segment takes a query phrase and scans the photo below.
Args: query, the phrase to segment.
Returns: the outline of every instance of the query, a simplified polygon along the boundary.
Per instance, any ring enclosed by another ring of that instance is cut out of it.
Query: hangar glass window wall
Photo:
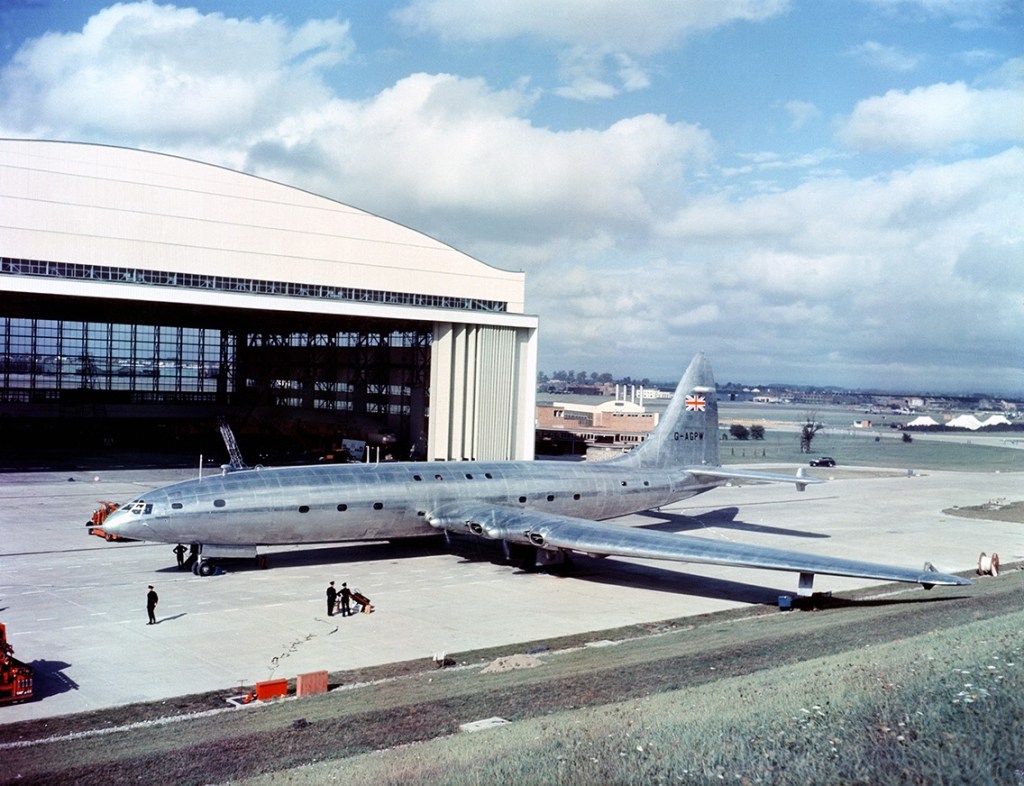
[[[216,394],[223,364],[233,356],[233,337],[216,329],[197,327],[164,326],[21,318],[2,318],[0,322],[0,359],[3,389],[8,397],[19,398],[19,391],[34,391],[82,389],[160,393],[190,397]]]

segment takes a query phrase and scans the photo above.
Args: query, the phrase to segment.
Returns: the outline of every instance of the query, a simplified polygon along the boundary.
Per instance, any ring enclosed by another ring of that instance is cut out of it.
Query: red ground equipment
[[[31,667],[13,657],[13,649],[7,642],[5,625],[0,622],[0,704],[29,700],[33,694],[33,675]]]
[[[105,532],[101,526],[107,516],[119,507],[117,503],[106,501],[100,501],[101,507],[94,511],[90,521],[86,522],[88,529],[88,534],[103,537],[106,541],[125,540],[130,540],[114,534]]]

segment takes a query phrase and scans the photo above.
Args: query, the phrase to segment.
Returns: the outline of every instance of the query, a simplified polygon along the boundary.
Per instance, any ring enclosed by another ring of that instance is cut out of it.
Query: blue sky
[[[408,0],[404,2],[203,2],[180,4],[7,0],[0,8],[0,136],[75,140],[152,149],[224,165],[309,190],[409,225],[497,267],[527,272],[527,310],[541,317],[540,366],[666,379],[676,376],[696,350],[708,351],[720,380],[799,383],[926,391],[1024,393],[1024,4],[1016,0],[679,0],[559,2],[552,0]]]

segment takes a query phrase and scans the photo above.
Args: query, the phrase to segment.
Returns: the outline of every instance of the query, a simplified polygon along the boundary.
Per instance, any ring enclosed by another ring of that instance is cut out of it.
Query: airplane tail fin
[[[624,461],[650,467],[719,466],[718,404],[715,384],[710,364],[702,351],[693,358],[677,387],[668,407],[656,428],[644,442],[624,457]]]

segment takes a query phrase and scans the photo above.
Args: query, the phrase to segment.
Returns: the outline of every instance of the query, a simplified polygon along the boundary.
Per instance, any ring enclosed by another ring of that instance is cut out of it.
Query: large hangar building
[[[383,445],[381,457],[459,460],[533,457],[537,318],[524,313],[525,274],[496,269],[416,231],[356,208],[258,177],[170,155],[91,144],[9,139],[0,143],[0,440],[9,446],[94,444],[112,448],[190,448],[216,434],[217,418],[227,418],[243,446],[262,439],[300,446],[307,455],[337,447],[345,438]]]

